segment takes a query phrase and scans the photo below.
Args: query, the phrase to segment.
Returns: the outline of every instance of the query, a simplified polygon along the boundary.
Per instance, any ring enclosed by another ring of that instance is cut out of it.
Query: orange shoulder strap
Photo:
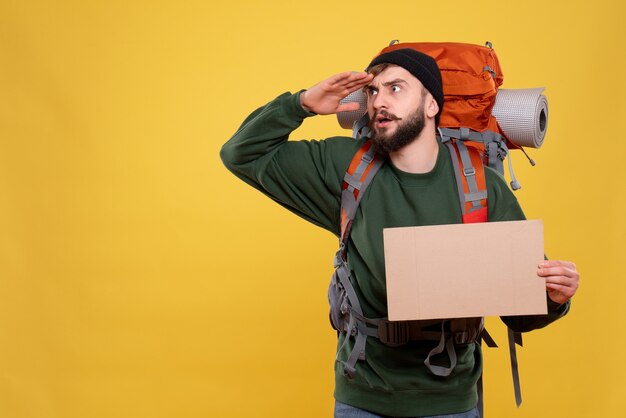
[[[348,240],[351,224],[364,191],[371,181],[381,166],[384,160],[375,152],[372,141],[367,140],[355,154],[344,177],[341,199],[341,244],[344,248]]]

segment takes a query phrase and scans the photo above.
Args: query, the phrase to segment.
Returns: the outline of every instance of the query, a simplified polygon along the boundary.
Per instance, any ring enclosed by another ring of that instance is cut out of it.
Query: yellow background
[[[487,351],[485,374],[487,417],[620,417],[626,388],[623,356],[626,282],[620,262],[626,236],[624,195],[626,150],[623,127],[626,114],[624,6],[619,0],[495,2],[417,1],[223,1],[0,1],[0,418],[201,417],[328,417],[332,409],[334,334],[328,326],[326,292],[336,238],[297,218],[229,174],[218,159],[219,149],[249,112],[282,92],[304,88],[335,72],[362,69],[389,40],[493,42],[505,72],[504,88],[547,87],[550,109],[548,136],[542,150],[529,150],[539,164],[532,169],[520,154],[513,155],[516,172],[524,187],[517,195],[529,218],[544,219],[548,256],[576,261],[583,280],[570,315],[547,329],[527,334],[520,356],[524,404],[515,409],[503,326],[496,319],[488,321],[502,348]],[[333,117],[308,119],[295,137],[320,138],[342,133]]]

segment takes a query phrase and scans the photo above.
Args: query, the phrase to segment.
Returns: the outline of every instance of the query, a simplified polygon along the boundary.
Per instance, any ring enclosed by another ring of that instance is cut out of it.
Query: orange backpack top
[[[488,130],[505,136],[492,112],[495,103],[497,91],[503,82],[503,74],[496,54],[489,43],[485,46],[460,43],[394,43],[383,49],[380,54],[403,48],[411,48],[431,56],[436,60],[441,72],[444,96],[444,107],[440,119],[439,128],[458,128],[465,127],[477,132],[483,132]]]

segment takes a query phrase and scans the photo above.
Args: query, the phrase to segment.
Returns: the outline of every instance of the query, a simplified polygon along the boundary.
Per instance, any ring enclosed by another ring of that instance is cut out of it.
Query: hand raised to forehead
[[[356,103],[351,103],[341,104],[340,101],[351,93],[365,86],[373,79],[373,75],[362,72],[344,72],[333,76],[315,85],[301,94],[300,99],[303,106],[312,112],[322,115],[338,113],[343,111],[358,110],[360,104]]]

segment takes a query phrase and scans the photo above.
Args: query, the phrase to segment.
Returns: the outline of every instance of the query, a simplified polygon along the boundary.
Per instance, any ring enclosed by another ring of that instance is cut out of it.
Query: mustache
[[[399,120],[403,119],[383,109],[375,113],[373,120],[374,119],[375,121],[379,115],[391,120]]]
[[[373,116],[369,121],[368,123],[368,127],[372,132],[374,129],[374,124],[378,118],[378,116],[382,116],[390,120],[401,120],[403,119],[383,109],[376,112]]]

